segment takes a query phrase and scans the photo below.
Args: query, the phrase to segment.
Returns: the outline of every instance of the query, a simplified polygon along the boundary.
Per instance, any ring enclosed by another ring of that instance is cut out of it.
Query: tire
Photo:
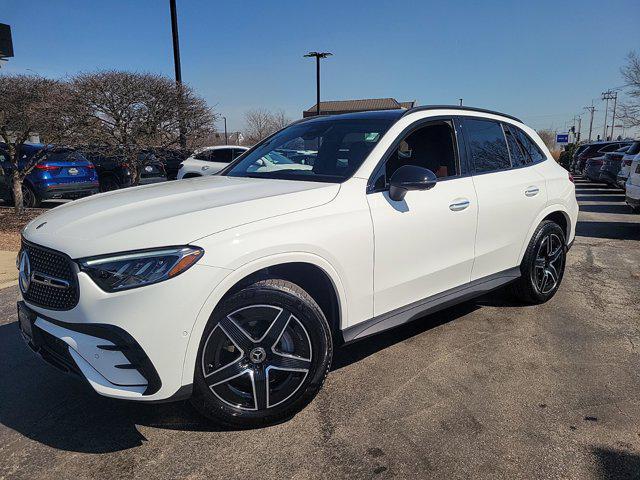
[[[200,413],[219,424],[233,428],[254,428],[277,423],[292,417],[309,403],[319,391],[329,371],[332,357],[332,344],[331,331],[323,312],[310,295],[296,284],[281,279],[267,279],[255,283],[223,300],[211,315],[200,343],[194,377],[194,392],[191,402]]]
[[[100,192],[105,192],[117,190],[121,188],[120,184],[119,183],[115,178],[111,176],[107,176],[104,180],[100,181]]]
[[[32,189],[27,185],[23,184],[22,188],[23,200],[23,206],[26,208],[37,208],[41,205],[41,201]]]
[[[557,223],[546,219],[536,229],[527,248],[520,266],[521,276],[517,281],[510,285],[511,292],[518,300],[530,304],[540,304],[546,302],[554,296],[560,286],[563,276],[566,263],[566,255],[567,249],[564,231]]]

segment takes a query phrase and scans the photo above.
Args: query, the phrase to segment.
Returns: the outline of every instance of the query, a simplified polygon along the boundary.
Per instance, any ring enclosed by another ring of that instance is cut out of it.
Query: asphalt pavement
[[[0,290],[0,478],[139,478],[143,479],[204,478],[331,478],[573,478],[577,479],[640,478],[640,216],[632,214],[619,190],[577,180],[581,210],[576,241],[569,255],[565,278],[557,295],[544,306],[516,306],[498,292],[338,350],[333,368],[321,393],[305,410],[289,421],[273,427],[250,431],[223,431],[205,421],[187,404],[144,405],[100,398],[81,382],[43,363],[26,348],[16,326],[15,302],[19,294],[16,286]]]

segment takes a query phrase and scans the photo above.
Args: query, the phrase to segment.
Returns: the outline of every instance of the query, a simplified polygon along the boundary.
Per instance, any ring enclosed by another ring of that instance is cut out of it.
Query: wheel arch
[[[280,254],[258,259],[230,272],[212,291],[202,307],[191,330],[183,367],[182,380],[183,385],[192,383],[197,354],[204,330],[211,315],[222,300],[247,285],[266,278],[276,278],[288,280],[306,290],[319,305],[326,317],[335,340],[341,341],[342,326],[346,324],[346,293],[338,273],[328,261],[318,255],[305,252]]]
[[[521,250],[518,260],[518,264],[521,263],[527,247],[537,228],[544,220],[551,220],[558,224],[563,230],[565,234],[566,241],[569,242],[573,233],[572,228],[572,222],[571,217],[566,207],[560,204],[556,204],[545,207],[532,224],[523,244]]]

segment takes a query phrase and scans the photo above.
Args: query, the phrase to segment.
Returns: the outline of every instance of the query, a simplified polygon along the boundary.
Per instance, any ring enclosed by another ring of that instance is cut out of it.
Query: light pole
[[[175,74],[175,80],[178,87],[178,96],[179,134],[179,142],[182,149],[186,149],[186,139],[184,131],[184,125],[182,107],[182,84],[181,67],[179,45],[179,39],[177,18],[176,1],[174,0],[170,0],[170,6],[171,22],[173,46],[173,50]]]
[[[323,59],[334,54],[327,52],[316,52],[314,51],[304,55],[304,57],[316,57],[316,76],[317,96],[316,113],[318,117],[321,111],[320,106],[320,59]]]
[[[227,120],[225,116],[222,116],[222,118],[224,121],[224,129],[225,141],[225,145],[228,145],[228,141],[227,126]]]

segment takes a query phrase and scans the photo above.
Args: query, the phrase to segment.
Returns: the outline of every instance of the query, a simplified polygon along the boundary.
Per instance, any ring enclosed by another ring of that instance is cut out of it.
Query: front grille
[[[78,304],[78,289],[76,276],[69,257],[59,252],[23,241],[22,249],[27,251],[31,268],[31,281],[27,290],[23,295],[28,302],[44,308],[55,310],[70,310]],[[51,284],[35,281],[35,279],[44,276],[55,280]],[[64,282],[68,283],[68,287],[59,285]]]

